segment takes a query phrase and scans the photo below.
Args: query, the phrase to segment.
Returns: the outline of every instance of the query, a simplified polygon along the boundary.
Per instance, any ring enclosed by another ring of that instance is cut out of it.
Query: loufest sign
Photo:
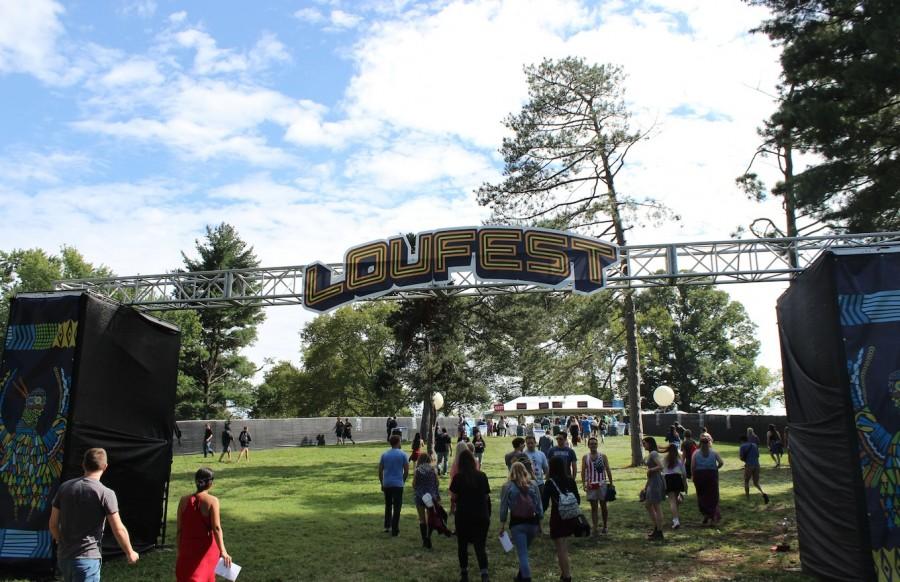
[[[575,293],[590,294],[601,290],[605,284],[605,269],[618,261],[618,247],[597,239],[549,229],[512,227],[486,226],[443,229],[419,233],[412,249],[404,235],[351,247],[345,254],[342,273],[336,272],[323,263],[314,262],[304,268],[303,305],[310,310],[324,312],[360,299],[371,299],[399,289],[448,286],[453,271],[473,272],[480,281],[510,283],[533,284],[549,288],[571,287]]]

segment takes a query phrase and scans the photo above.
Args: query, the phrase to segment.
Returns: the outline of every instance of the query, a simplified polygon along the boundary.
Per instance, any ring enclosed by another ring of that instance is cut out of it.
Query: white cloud
[[[31,0],[24,2],[0,1],[0,73],[29,73],[44,82],[52,84],[64,84],[73,81],[73,75],[66,71],[67,60],[58,52],[58,42],[65,33],[60,17],[65,11],[63,6],[53,0]]]
[[[298,10],[292,14],[298,20],[312,24],[318,24],[325,21],[325,16],[317,8],[307,7]]]
[[[186,19],[187,15],[187,11],[179,11],[169,15],[168,19],[172,24],[178,24],[182,22]]]
[[[336,9],[330,13],[330,22],[333,27],[343,29],[355,28],[362,20],[361,16],[346,12],[342,10]]]
[[[158,6],[154,0],[128,0],[120,7],[120,12],[125,15],[135,14],[138,17],[146,19],[152,17],[156,12]]]
[[[115,65],[100,78],[99,82],[107,87],[114,88],[126,85],[160,85],[165,79],[154,61],[144,58],[136,57]]]
[[[16,183],[26,183],[33,182],[45,184],[57,184],[67,178],[71,179],[73,174],[79,174],[90,168],[91,161],[88,157],[82,154],[57,151],[46,153],[13,151],[6,153],[0,161],[0,177],[7,182]]]
[[[402,139],[387,149],[369,149],[351,156],[347,164],[347,175],[355,182],[369,183],[376,189],[387,191],[406,191],[427,185],[431,185],[457,191],[470,191],[484,179],[493,175],[494,171],[490,162],[483,154],[473,152],[453,143],[409,136]]]

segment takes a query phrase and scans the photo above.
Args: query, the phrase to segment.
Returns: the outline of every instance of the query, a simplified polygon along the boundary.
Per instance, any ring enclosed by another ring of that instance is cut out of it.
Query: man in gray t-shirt
[[[93,448],[86,451],[83,462],[84,476],[67,481],[60,486],[53,500],[49,528],[52,536],[57,544],[58,565],[65,582],[100,582],[101,554],[100,544],[107,518],[114,534],[129,563],[135,563],[140,556],[133,550],[128,533],[120,519],[115,492],[100,483],[100,478],[107,467],[107,455],[103,448]]]

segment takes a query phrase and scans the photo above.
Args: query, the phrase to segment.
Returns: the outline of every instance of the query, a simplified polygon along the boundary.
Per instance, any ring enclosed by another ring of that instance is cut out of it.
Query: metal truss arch
[[[843,235],[746,239],[629,246],[619,248],[621,261],[607,270],[606,287],[610,289],[642,288],[680,284],[693,285],[715,285],[760,282],[789,281],[808,266],[823,252],[832,249],[849,249],[900,252],[900,232]],[[199,272],[178,272],[156,275],[142,275],[57,281],[54,287],[59,290],[83,290],[146,310],[154,311],[241,306],[303,305],[303,265],[295,266]],[[384,300],[418,299],[442,295],[465,296],[487,296],[508,294],[570,292],[572,288],[550,289],[538,285],[480,280],[473,271],[462,270],[455,273],[450,283],[398,289],[377,299]],[[330,267],[342,275],[343,265],[333,263]]]

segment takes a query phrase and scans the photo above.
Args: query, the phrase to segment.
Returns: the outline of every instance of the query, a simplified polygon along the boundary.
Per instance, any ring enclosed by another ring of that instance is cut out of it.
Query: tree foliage
[[[408,401],[399,386],[384,382],[387,364],[394,348],[394,334],[387,322],[396,310],[396,305],[385,302],[375,302],[344,307],[332,313],[318,316],[302,331],[304,376],[298,384],[300,408],[324,415],[392,415]]]
[[[755,336],[756,326],[749,319],[742,305],[731,300],[726,292],[709,287],[684,286],[649,288],[637,296],[638,320],[644,358],[641,392],[646,402],[652,402],[652,391],[662,384],[675,388],[677,408],[686,412],[701,412],[711,409],[741,408],[758,413],[766,391],[774,379],[768,370],[755,364],[760,345]]]
[[[101,265],[95,266],[87,261],[75,247],[63,246],[57,256],[38,248],[26,249],[16,249],[8,252],[0,251],[0,312],[0,337],[5,337],[6,327],[8,322],[10,301],[17,293],[53,290],[54,281],[65,279],[73,279],[95,277],[110,277],[114,275],[108,267]]]
[[[199,314],[202,349],[182,355],[181,368],[185,375],[193,380],[193,394],[199,395],[199,399],[181,403],[182,410],[200,418],[228,416],[230,407],[247,408],[252,405],[251,379],[257,367],[239,352],[255,341],[257,327],[265,318],[261,308],[244,306],[202,310]],[[259,264],[252,248],[243,241],[233,226],[223,223],[215,227],[207,226],[205,240],[196,240],[195,249],[199,258],[193,259],[182,253],[185,266],[188,271],[208,271],[253,268]]]
[[[771,136],[788,136],[792,147],[818,154],[823,161],[793,176],[790,190],[799,208],[831,223],[834,227],[855,232],[900,231],[900,49],[900,4],[894,0],[746,0],[752,4],[768,7],[773,15],[758,28],[782,48],[782,98],[776,111],[767,123]]]
[[[629,151],[644,136],[630,128],[628,112],[624,104],[621,68],[610,65],[591,65],[579,58],[568,57],[525,67],[529,98],[519,113],[508,117],[504,123],[514,136],[505,139],[500,150],[504,160],[504,179],[497,184],[483,184],[477,192],[479,202],[492,208],[492,218],[501,222],[531,224],[541,220],[548,226],[581,230],[586,234],[610,238],[621,247],[626,244],[627,218],[641,206],[653,217],[666,213],[652,198],[638,199],[622,195],[617,189],[615,181]],[[632,462],[638,465],[642,460],[639,384],[640,365],[632,291],[621,294],[625,334],[627,399],[632,425]]]

